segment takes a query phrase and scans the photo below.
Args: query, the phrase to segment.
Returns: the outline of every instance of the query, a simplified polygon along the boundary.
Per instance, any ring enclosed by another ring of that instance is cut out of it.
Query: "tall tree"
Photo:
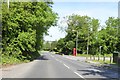
[[[92,53],[93,53],[93,51],[96,51],[91,49],[94,49],[95,48],[94,45],[95,45],[95,41],[94,38],[95,40],[97,36],[96,35],[97,31],[98,32],[99,25],[99,21],[100,20],[96,19],[86,16],[74,15],[74,14],[70,16],[65,17],[67,18],[67,21],[68,27],[66,31],[67,34],[64,40],[65,44],[64,45],[66,46],[67,50],[71,50],[75,47],[77,47],[74,45],[79,45],[77,46],[78,50],[79,51],[83,53],[83,52],[87,53],[88,50],[91,54]],[[76,44],[76,39],[77,41],[78,44]],[[92,50],[92,51],[91,53],[90,51]],[[78,38],[77,36],[78,34]],[[69,42],[69,46],[68,44]]]
[[[7,55],[11,56],[15,55],[16,58],[22,58],[19,56],[23,56],[27,58],[25,59],[31,59],[34,57],[32,56],[38,55],[37,51],[40,50],[43,44],[43,36],[44,32],[46,35],[48,28],[49,30],[50,26],[54,26],[56,24],[57,18],[57,14],[52,11],[52,6],[53,2],[11,2],[9,6],[9,11],[7,8],[7,3],[3,3],[2,6],[2,27],[3,25],[2,33],[2,37],[3,55]]]

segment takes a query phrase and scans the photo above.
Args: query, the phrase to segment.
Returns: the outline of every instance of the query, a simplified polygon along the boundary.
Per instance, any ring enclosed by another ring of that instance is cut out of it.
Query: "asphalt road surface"
[[[92,64],[80,61],[73,60],[66,58],[63,56],[55,54],[53,54],[49,52],[44,52],[42,56],[35,60],[29,63],[20,64],[18,65],[7,68],[3,68],[2,71],[2,77],[5,78],[80,78],[84,80],[86,80],[88,78],[118,78],[118,72],[116,71],[114,71],[107,69],[102,68],[98,66],[92,65]]]

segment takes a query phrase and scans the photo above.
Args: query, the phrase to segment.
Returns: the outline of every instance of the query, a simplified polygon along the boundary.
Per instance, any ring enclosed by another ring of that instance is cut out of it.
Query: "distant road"
[[[86,80],[86,78],[118,78],[118,74],[117,72],[106,69],[101,68],[98,66],[92,65],[92,64],[79,61],[69,59],[64,57],[60,55],[54,54],[49,53],[51,52],[44,52],[44,54],[39,58],[33,61],[34,62],[26,63],[22,64],[3,69],[3,78],[80,78],[84,80]]]

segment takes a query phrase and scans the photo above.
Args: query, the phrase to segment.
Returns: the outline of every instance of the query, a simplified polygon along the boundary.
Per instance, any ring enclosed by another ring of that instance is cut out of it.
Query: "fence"
[[[90,60],[95,60],[99,61],[108,62],[108,60],[111,64],[113,61],[113,57],[112,56],[108,57],[104,56],[99,56],[91,55],[87,58]]]

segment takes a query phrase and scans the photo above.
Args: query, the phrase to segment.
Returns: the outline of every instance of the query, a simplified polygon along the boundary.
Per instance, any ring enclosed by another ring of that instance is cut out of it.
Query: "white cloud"
[[[50,35],[44,37],[44,40],[47,41],[53,41],[61,39],[59,38],[64,38],[65,36],[65,34],[61,32],[60,32],[58,27],[52,27],[48,30],[48,34]]]

